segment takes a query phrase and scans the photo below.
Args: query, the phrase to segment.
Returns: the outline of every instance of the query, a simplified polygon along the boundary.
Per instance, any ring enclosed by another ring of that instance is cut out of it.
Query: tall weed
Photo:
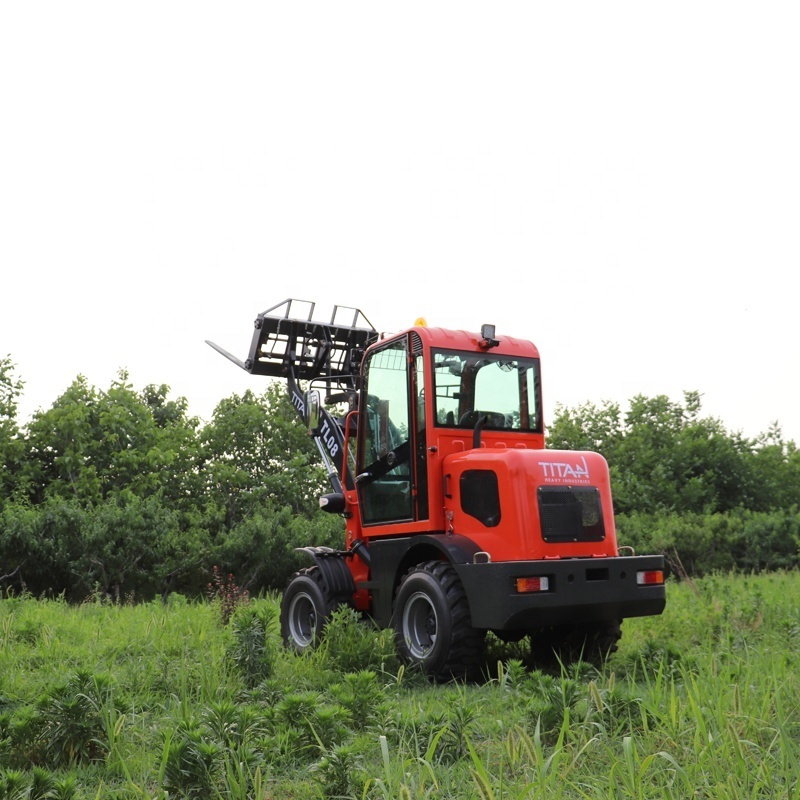
[[[796,679],[800,616],[800,574],[779,573],[755,576],[716,575],[668,585],[668,609],[659,617],[626,620],[620,650],[600,667],[533,671],[509,646],[493,678],[482,684],[432,684],[395,666],[393,653],[354,612],[343,613],[332,641],[305,657],[280,648],[274,611],[259,616],[261,604],[275,609],[275,599],[254,600],[239,608],[224,628],[213,604],[172,599],[129,607],[106,602],[72,606],[60,601],[0,600],[0,711],[0,774],[12,793],[53,793],[59,781],[80,800],[202,797],[250,800],[267,796],[312,800],[337,792],[364,799],[470,797],[487,800],[667,797],[794,797],[799,789],[795,766],[800,760],[800,685]],[[45,707],[57,747],[48,753],[43,738]],[[78,709],[87,710],[92,735],[79,725]]]
[[[377,629],[369,620],[364,620],[354,609],[344,606],[334,612],[327,624],[324,639],[318,655],[324,666],[338,672],[355,672],[363,670],[371,670],[379,672],[396,672],[399,664],[394,645],[393,631]]]
[[[238,607],[231,621],[232,640],[227,650],[228,658],[241,676],[246,686],[250,688],[271,677],[274,671],[279,639],[276,629],[277,607],[272,603],[262,600]]]

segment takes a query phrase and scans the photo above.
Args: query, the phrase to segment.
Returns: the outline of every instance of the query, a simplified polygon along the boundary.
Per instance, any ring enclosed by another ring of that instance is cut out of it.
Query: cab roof
[[[421,326],[417,325],[395,334],[384,334],[376,344],[412,332],[419,336],[426,347],[478,352],[483,352],[494,355],[502,355],[527,358],[539,358],[539,352],[536,346],[531,342],[527,340],[505,335],[501,333],[495,335],[495,340],[498,344],[490,348],[481,347],[482,338],[480,333],[436,327]]]

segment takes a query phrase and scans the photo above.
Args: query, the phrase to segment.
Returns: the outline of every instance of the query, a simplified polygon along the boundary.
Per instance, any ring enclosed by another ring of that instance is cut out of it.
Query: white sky
[[[7,2],[0,5],[0,355],[10,354],[24,382],[23,422],[35,408],[48,408],[79,373],[104,390],[124,366],[136,387],[165,382],[206,420],[221,398],[264,385],[223,359],[203,343],[209,337],[241,358],[247,355],[255,314],[289,297],[360,307],[379,330],[399,330],[423,314],[430,324],[476,330],[485,321],[540,346],[548,419],[556,406],[666,394],[679,402],[685,389],[703,393],[703,415],[719,417],[728,429],[755,437],[777,419],[786,437],[800,442],[800,337],[797,332],[800,253],[800,5],[795,2],[551,3],[403,2],[78,2]]]

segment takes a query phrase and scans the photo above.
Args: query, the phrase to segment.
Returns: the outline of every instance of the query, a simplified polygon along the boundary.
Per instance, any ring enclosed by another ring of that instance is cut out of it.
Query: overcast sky
[[[778,420],[785,436],[800,443],[800,337],[797,330],[800,272],[800,4],[716,2],[629,3],[315,2],[78,2],[5,2],[0,9],[0,356],[10,354],[25,385],[21,415],[50,406],[79,373],[102,390],[126,367],[136,388],[167,382],[205,420],[223,396],[265,386],[216,354],[203,341],[210,338],[242,358],[247,354],[255,314],[289,297],[361,308],[378,329],[395,332],[424,315],[430,324],[474,330],[487,321],[503,333],[533,340],[541,351],[547,417],[559,402],[567,406],[664,394],[680,402],[686,389],[702,392],[704,413],[753,438]]]

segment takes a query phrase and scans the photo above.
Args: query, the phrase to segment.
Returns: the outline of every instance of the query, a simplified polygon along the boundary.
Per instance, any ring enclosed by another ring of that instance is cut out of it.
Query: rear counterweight
[[[643,582],[642,576],[664,575],[664,558],[657,556],[644,556],[459,564],[454,565],[468,597],[473,626],[500,631],[525,631],[547,626],[661,614],[666,604],[665,584]],[[519,586],[544,586],[540,591],[520,591]],[[530,578],[545,578],[547,581],[525,582]]]

